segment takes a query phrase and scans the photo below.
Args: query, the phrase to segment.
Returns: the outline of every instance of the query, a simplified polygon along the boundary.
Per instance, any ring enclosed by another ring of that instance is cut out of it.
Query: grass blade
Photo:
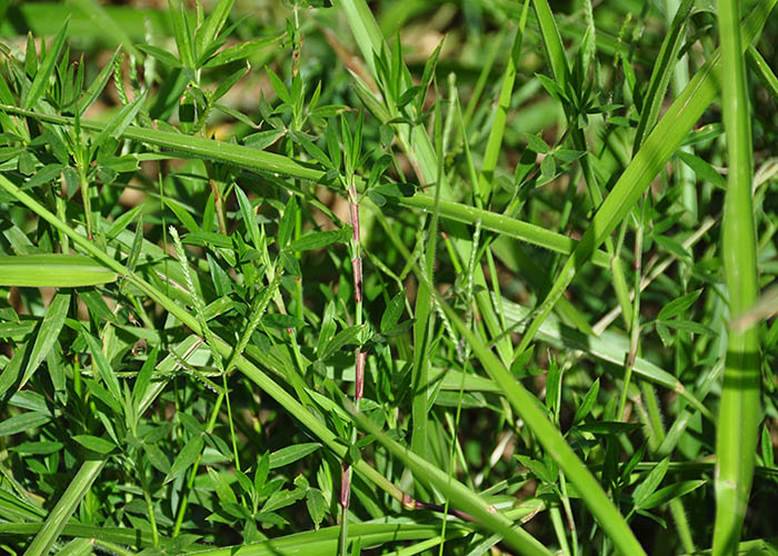
[[[639,555],[645,553],[621,514],[608,497],[599,483],[567,443],[559,430],[548,419],[533,397],[512,375],[489,349],[470,331],[452,308],[441,299],[439,301],[456,328],[469,344],[491,378],[498,383],[504,394],[515,410],[525,421],[546,451],[556,462],[576,488],[591,512],[622,554]]]
[[[0,286],[35,287],[79,287],[97,285],[113,282],[118,278],[116,273],[86,257],[78,255],[40,254],[37,255],[0,256]]]
[[[105,463],[105,460],[87,460],[82,465],[46,519],[42,527],[35,536],[25,552],[24,556],[38,556],[42,554],[47,554],[59,536],[75,510],[99,475]]]
[[[722,228],[722,258],[731,314],[738,315],[749,309],[758,299],[757,247],[752,194],[752,146],[748,90],[743,51],[750,39],[741,36],[738,0],[719,0],[718,13],[721,59],[723,124],[726,132],[729,167]],[[716,440],[717,466],[715,477],[716,507],[713,547],[713,555],[733,554],[739,541],[753,476],[759,425],[761,418],[760,382],[760,349],[759,326],[753,325],[743,330],[730,329],[729,334]]]
[[[513,523],[505,517],[497,513],[478,495],[404,446],[391,439],[362,414],[355,412],[354,417],[361,427],[371,434],[395,456],[403,461],[416,477],[441,491],[455,507],[467,513],[489,529],[502,535],[507,543],[522,554],[550,555],[551,552],[520,527],[514,528]]]

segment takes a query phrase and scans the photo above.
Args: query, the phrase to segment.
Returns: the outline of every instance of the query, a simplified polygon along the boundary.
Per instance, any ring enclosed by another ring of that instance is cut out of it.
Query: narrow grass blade
[[[752,193],[752,146],[747,79],[743,51],[750,41],[747,35],[741,39],[739,2],[735,0],[719,0],[718,15],[721,59],[723,124],[726,132],[729,167],[722,228],[722,258],[731,314],[738,315],[752,307],[758,298],[757,244]],[[717,467],[715,475],[716,509],[713,544],[713,556],[733,554],[739,542],[753,476],[761,411],[760,388],[760,331],[756,325],[743,330],[730,330],[728,340],[716,441]]]
[[[324,177],[324,172],[313,167],[284,156],[236,144],[160,130],[130,126],[121,132],[121,137],[165,148],[175,152],[185,153],[192,156],[206,158],[210,160],[232,163],[241,168],[279,174],[316,181]],[[0,105],[0,111],[34,118],[46,122],[70,126],[75,125],[74,118],[47,115],[7,105]],[[99,131],[105,128],[106,124],[82,120],[80,124],[82,128]]]
[[[750,45],[746,52],[749,65],[756,73],[759,77],[762,83],[768,90],[774,101],[778,102],[778,79],[772,69],[764,58],[754,46]]]
[[[554,232],[542,227],[494,212],[455,202],[440,200],[437,209],[441,217],[463,223],[474,225],[480,221],[482,228],[506,236],[562,254],[572,254],[578,245],[576,240]],[[409,208],[415,208],[425,211],[431,211],[436,204],[433,198],[421,195],[410,197],[388,198],[398,205]],[[610,260],[607,254],[601,250],[595,250],[592,256],[592,263],[605,269],[610,267]]]
[[[87,257],[78,255],[41,254],[36,255],[0,256],[0,286],[35,287],[63,287],[67,288],[89,286],[114,282],[117,278],[117,274],[104,266]]]
[[[30,544],[24,554],[26,556],[37,556],[48,553],[83,498],[102,470],[106,460],[87,460],[82,465],[48,516],[43,525]]]
[[[676,13],[670,28],[663,42],[656,62],[653,69],[646,94],[643,101],[643,106],[634,141],[634,151],[638,150],[646,133],[650,132],[657,120],[678,57],[678,53],[684,38],[686,27],[693,4],[693,0],[683,0]]]

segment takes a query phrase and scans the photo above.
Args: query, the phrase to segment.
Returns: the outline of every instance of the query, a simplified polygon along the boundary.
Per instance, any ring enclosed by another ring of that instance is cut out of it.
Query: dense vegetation
[[[569,2],[482,0],[456,2],[254,2],[230,0],[109,5],[93,0],[48,3],[0,1],[0,382],[0,548],[14,554],[291,554],[583,554],[775,553],[778,419],[774,363],[778,348],[774,294],[778,124],[774,1]]]

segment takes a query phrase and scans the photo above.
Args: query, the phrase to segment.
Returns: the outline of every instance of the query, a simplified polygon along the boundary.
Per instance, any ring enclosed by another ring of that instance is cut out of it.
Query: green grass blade
[[[482,203],[486,206],[491,195],[493,178],[501,150],[506,123],[508,110],[510,106],[517,70],[519,63],[529,0],[525,0],[521,21],[517,30],[504,76],[501,91],[494,112],[494,116],[487,143],[478,184],[478,190]]]
[[[467,341],[491,378],[499,385],[503,393],[518,414],[523,418],[547,453],[554,459],[570,481],[577,489],[587,506],[621,554],[639,555],[645,553],[623,517],[606,494],[599,483],[567,443],[558,428],[550,422],[536,400],[484,344],[473,334],[450,306],[440,299],[440,303],[459,332]]]
[[[313,167],[283,156],[240,145],[166,131],[129,126],[120,133],[122,138],[159,146],[172,151],[221,162],[227,162],[246,169],[281,174],[287,176],[316,181],[323,177],[324,172]],[[7,105],[0,105],[0,110],[10,113],[34,118],[46,122],[70,126],[74,125],[74,118],[46,115]],[[82,128],[98,131],[105,129],[106,124],[82,120],[80,124]]]
[[[519,351],[526,349],[543,320],[549,315],[555,304],[575,277],[577,270],[590,260],[596,248],[601,245],[632,208],[670,157],[681,144],[687,134],[716,96],[721,63],[718,52],[697,72],[689,84],[673,103],[653,130],[614,186],[595,216],[572,255],[567,261],[540,307],[540,313],[530,326],[519,347]],[[775,0],[757,4],[743,25],[744,44],[749,43],[756,35],[775,4]]]
[[[87,460],[82,465],[46,519],[43,525],[30,544],[24,554],[26,556],[37,556],[48,553],[86,493],[97,478],[102,470],[106,460]]]
[[[770,66],[758,50],[751,44],[746,51],[747,56],[747,60],[751,68],[756,72],[762,83],[768,90],[774,101],[778,102],[778,79]]]
[[[40,254],[37,255],[0,256],[0,286],[35,287],[63,287],[67,288],[97,285],[113,282],[117,279],[117,274],[100,264],[87,257],[76,255]]]
[[[678,58],[678,53],[684,38],[689,14],[693,6],[693,0],[683,0],[680,5],[672,22],[670,30],[665,37],[651,75],[647,92],[643,101],[643,107],[634,140],[634,151],[638,150],[646,133],[651,131],[657,121],[662,104]]]
[[[759,295],[757,260],[757,245],[752,194],[752,145],[748,90],[743,51],[750,41],[748,37],[741,38],[738,0],[719,0],[718,13],[721,60],[723,122],[726,133],[729,165],[722,229],[722,252],[725,281],[728,290],[730,314],[739,315],[753,306]],[[717,467],[715,475],[716,511],[713,545],[713,555],[733,555],[739,541],[753,476],[759,425],[761,419],[760,386],[761,381],[759,327],[753,324],[744,330],[729,329],[729,334],[716,440]]]
[[[568,255],[574,252],[578,244],[576,240],[536,225],[494,212],[455,202],[440,200],[438,208],[441,217],[474,226],[480,220],[482,228],[509,237],[559,253]],[[390,202],[394,202],[399,206],[429,211],[436,205],[433,198],[421,195],[410,197],[389,198]],[[595,250],[592,256],[592,263],[605,269],[610,267],[610,259],[605,251]]]
[[[61,292],[56,294],[47,309],[41,324],[21,382],[18,388],[20,389],[24,386],[46,357],[52,348],[64,324],[70,304],[70,294]]]

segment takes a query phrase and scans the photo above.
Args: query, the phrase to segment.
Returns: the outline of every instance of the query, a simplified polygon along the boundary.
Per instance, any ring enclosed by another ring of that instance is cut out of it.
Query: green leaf
[[[296,196],[292,195],[288,201],[279,224],[278,233],[278,242],[279,248],[285,248],[288,244],[291,238],[299,209],[297,203]]]
[[[282,490],[277,492],[270,496],[270,497],[261,508],[261,513],[268,513],[288,506],[305,497],[305,491],[301,489],[296,489],[292,490]]]
[[[146,44],[140,44],[135,46],[141,51],[151,56],[169,68],[182,68],[184,67],[180,60],[174,56],[174,55],[167,51],[155,46]]]
[[[649,472],[645,478],[633,491],[633,500],[636,508],[640,508],[645,501],[655,492],[663,480],[668,468],[670,461],[668,457],[655,464],[657,465]]]
[[[315,488],[312,488],[308,490],[306,497],[306,505],[310,516],[314,524],[315,529],[318,531],[321,523],[324,519],[326,515],[328,507],[327,501],[321,491]]]
[[[405,292],[400,292],[394,296],[387,305],[380,322],[380,330],[382,334],[387,334],[396,328],[400,317],[402,316],[405,306],[406,295]]]
[[[590,387],[583,399],[580,405],[576,408],[572,424],[575,425],[579,423],[588,416],[597,401],[597,399],[599,392],[599,387],[600,383],[598,377]]]
[[[291,106],[293,104],[291,96],[287,88],[275,72],[268,67],[266,70],[272,86],[279,99],[284,103]]]
[[[39,367],[41,363],[46,357],[54,345],[62,329],[66,318],[70,303],[70,294],[58,293],[52,300],[41,323],[19,388],[23,387]]]
[[[212,9],[210,13],[198,30],[196,36],[197,55],[202,56],[216,39],[224,25],[234,4],[234,0],[220,0]],[[201,64],[205,61],[201,59],[199,62]]]
[[[218,472],[209,466],[207,470],[212,482],[214,488],[221,503],[225,504],[229,503],[233,504],[237,504],[237,498],[233,490],[229,484],[223,473]]]
[[[689,480],[685,481],[680,481],[663,488],[644,498],[639,505],[640,509],[648,510],[664,504],[689,493],[704,485],[708,481],[702,480]]]
[[[27,109],[32,109],[37,103],[40,98],[45,94],[55,70],[57,61],[62,51],[64,44],[69,22],[69,16],[60,28],[45,56],[37,70],[33,81],[22,102],[22,108]]]
[[[73,436],[73,440],[74,440],[89,450],[93,451],[102,455],[106,455],[115,449],[116,445],[112,442],[102,438],[86,434],[78,435]]]
[[[319,443],[303,443],[299,444],[293,445],[278,450],[270,454],[269,464],[271,470],[289,465],[303,458],[319,449],[322,445]]]
[[[33,429],[47,423],[51,420],[51,416],[35,412],[25,412],[0,422],[0,436],[4,437],[9,436]]]
[[[709,183],[721,190],[726,190],[726,180],[710,163],[697,156],[687,152],[679,150],[676,154],[684,163],[694,171],[699,181]]]
[[[180,452],[175,459],[170,471],[164,481],[165,484],[169,482],[192,466],[200,455],[204,447],[204,443],[202,435],[196,435],[191,438]]]
[[[348,241],[351,236],[351,232],[349,228],[344,228],[340,230],[328,231],[311,232],[293,241],[288,245],[287,249],[291,251],[303,251],[323,248],[334,243],[343,243]]]
[[[657,315],[657,320],[661,321],[665,321],[684,314],[697,300],[702,293],[702,289],[700,289],[675,299],[664,305]]]
[[[123,400],[117,376],[102,350],[102,345],[89,333],[82,329],[83,336],[86,340],[92,356],[92,367],[95,373],[105,384],[112,397],[119,403]]]
[[[334,337],[332,341],[328,343],[325,350],[319,355],[319,358],[322,362],[328,358],[346,345],[359,343],[358,339],[363,330],[365,330],[366,325],[353,325],[342,330]]]
[[[277,43],[281,39],[283,35],[274,35],[276,36],[266,37],[249,41],[240,42],[239,44],[226,48],[215,55],[206,62],[203,67],[208,68],[216,67],[228,64],[238,60],[252,58],[264,49]]]

